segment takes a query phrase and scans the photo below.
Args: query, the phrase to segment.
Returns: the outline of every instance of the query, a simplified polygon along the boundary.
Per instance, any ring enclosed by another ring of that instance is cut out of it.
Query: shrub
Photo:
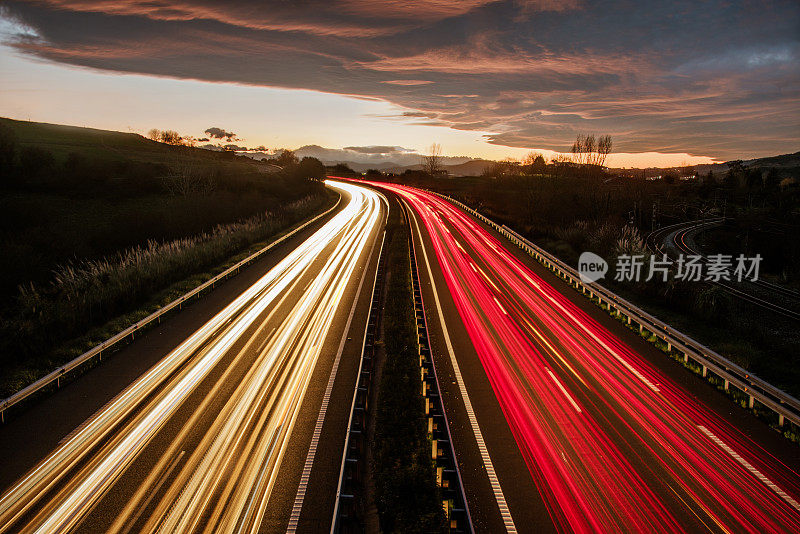
[[[28,357],[42,354],[58,343],[80,335],[91,327],[105,322],[142,304],[153,294],[175,282],[215,266],[253,244],[268,238],[284,228],[307,217],[323,205],[324,196],[310,196],[283,206],[280,215],[268,212],[237,223],[218,225],[213,230],[188,237],[162,242],[151,240],[144,245],[133,247],[103,259],[78,261],[57,267],[52,280],[45,284],[30,283],[21,287],[9,319],[0,328],[2,364],[13,358],[21,361]]]

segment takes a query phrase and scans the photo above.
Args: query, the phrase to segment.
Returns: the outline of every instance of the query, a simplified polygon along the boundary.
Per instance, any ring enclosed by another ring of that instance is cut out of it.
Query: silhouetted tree
[[[608,135],[604,135],[597,138],[591,134],[578,134],[570,150],[572,157],[572,162],[582,167],[593,168],[597,170],[601,169],[605,164],[605,162],[613,147],[613,143],[612,138]]]
[[[744,173],[743,165],[741,160],[736,160],[727,163],[729,167],[724,179],[724,184],[730,188],[737,188],[742,182],[741,178]]]
[[[423,168],[426,173],[431,176],[437,176],[443,174],[441,151],[441,145],[437,143],[433,143],[430,147],[429,154],[423,157]]]
[[[171,145],[179,145],[182,143],[182,139],[180,135],[176,131],[172,130],[165,130],[160,133],[160,138],[163,143]]]
[[[304,179],[324,179],[326,175],[325,167],[319,159],[312,157],[305,157],[297,164],[298,176]]]
[[[355,176],[359,174],[357,173],[346,164],[342,163],[337,163],[339,164],[334,165],[333,170],[334,175],[341,176]]]
[[[522,168],[525,173],[530,174],[542,174],[546,169],[546,162],[542,154],[530,151],[522,161]]]
[[[284,150],[275,160],[275,164],[281,167],[285,167],[298,164],[299,160],[292,150]]]

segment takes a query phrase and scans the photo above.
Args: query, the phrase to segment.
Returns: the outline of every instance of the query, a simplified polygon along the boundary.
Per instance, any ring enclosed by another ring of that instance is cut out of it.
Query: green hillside
[[[90,157],[107,160],[117,160],[121,159],[153,163],[169,163],[178,150],[185,151],[186,147],[176,147],[153,141],[138,134],[103,130],[72,126],[22,121],[5,118],[0,118],[0,126],[4,126],[12,131],[21,146],[34,146],[49,150],[57,159],[65,159],[71,152]],[[201,149],[189,149],[194,157],[211,161],[218,160],[221,154]]]
[[[0,277],[0,362],[27,367],[26,361],[106,321],[135,309],[167,286],[206,270],[323,208],[332,201],[319,182],[307,179],[320,176],[325,170],[317,160],[288,166],[280,173],[270,172],[270,167],[243,156],[151,141],[137,134],[20,121],[0,118]],[[131,252],[136,246],[157,252],[148,253]]]

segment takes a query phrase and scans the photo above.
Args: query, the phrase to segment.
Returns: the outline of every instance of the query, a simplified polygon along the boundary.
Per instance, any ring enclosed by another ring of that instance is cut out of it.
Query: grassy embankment
[[[383,323],[386,356],[380,383],[377,408],[373,468],[376,491],[376,503],[383,532],[421,533],[442,531],[444,519],[427,430],[418,361],[417,342],[410,269],[408,230],[397,210],[392,210],[386,236],[387,258],[387,289]]]
[[[212,276],[239,257],[269,241],[293,225],[330,206],[335,200],[319,184],[296,176],[266,174],[258,163],[233,155],[152,142],[137,135],[0,119],[2,181],[0,185],[0,244],[4,252],[0,265],[0,317],[0,364],[5,369],[0,382],[0,397],[10,394]],[[8,138],[13,146],[8,159]]]

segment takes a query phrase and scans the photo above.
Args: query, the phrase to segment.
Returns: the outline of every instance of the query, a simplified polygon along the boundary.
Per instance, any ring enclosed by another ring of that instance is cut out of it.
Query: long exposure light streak
[[[431,246],[456,308],[458,317],[465,327],[555,528],[562,531],[589,532],[627,531],[646,532],[678,532],[697,529],[718,532],[800,532],[800,512],[795,504],[800,491],[800,476],[685,391],[535,273],[509,251],[493,233],[459,209],[437,196],[402,185],[371,184],[398,193],[408,204],[426,232],[420,235],[424,247]]]
[[[212,396],[221,390],[221,381],[214,386],[193,417],[176,436],[126,507],[118,513],[112,531],[129,531],[139,519],[144,505],[153,507],[135,531],[186,532],[257,532],[312,374],[326,338],[360,258],[364,255],[386,208],[380,194],[356,185],[328,182],[350,200],[342,210],[241,295],[93,417],[0,498],[0,531],[61,532],[72,530],[90,512],[196,388],[253,326],[264,332],[276,307],[289,306],[288,314],[258,348],[256,357],[193,451],[181,450],[187,433]],[[236,355],[256,352],[254,335]],[[286,301],[289,290],[302,293],[296,301]],[[302,290],[298,283],[312,274],[314,279]]]

